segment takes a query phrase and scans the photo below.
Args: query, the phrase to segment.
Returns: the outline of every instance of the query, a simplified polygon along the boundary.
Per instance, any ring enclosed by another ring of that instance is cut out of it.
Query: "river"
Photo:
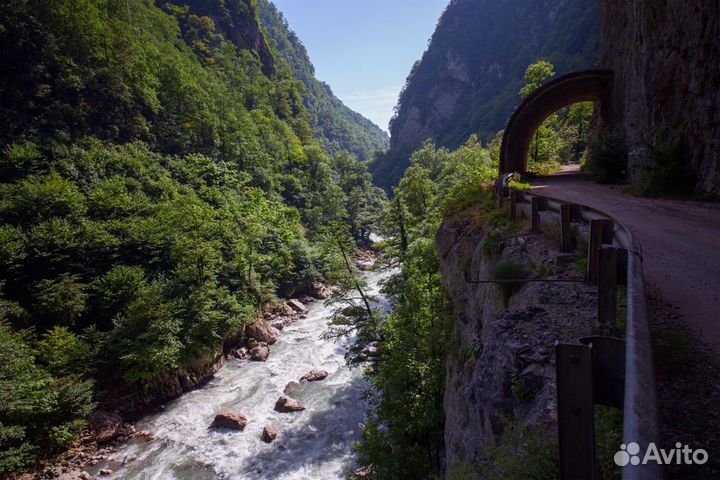
[[[113,469],[115,479],[155,479],[159,480],[232,479],[344,480],[348,472],[356,468],[352,446],[360,437],[360,425],[366,417],[366,406],[362,396],[369,386],[363,377],[361,368],[348,369],[344,357],[349,340],[336,341],[321,338],[327,327],[332,310],[319,301],[308,305],[308,316],[285,327],[266,362],[231,359],[208,384],[167,404],[162,412],[147,416],[136,424],[136,429],[154,432],[156,439],[147,443],[134,438],[106,461],[88,471],[95,475],[102,468]],[[289,395],[302,402],[307,410],[296,413],[279,413],[274,411],[274,405],[288,383],[295,381],[312,369],[325,369],[331,374],[321,382],[303,383]],[[208,428],[217,412],[224,407],[238,411],[249,419],[245,431],[217,430]],[[378,295],[381,281],[388,276],[388,272],[366,272],[365,276],[370,294]],[[262,428],[271,424],[280,434],[271,445],[261,441]],[[122,466],[122,460],[133,455],[138,457]],[[383,308],[387,308],[386,301],[380,298]]]

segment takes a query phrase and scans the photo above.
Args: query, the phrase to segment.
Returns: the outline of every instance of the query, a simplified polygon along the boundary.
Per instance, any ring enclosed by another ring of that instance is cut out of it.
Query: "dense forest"
[[[334,95],[329,85],[316,79],[314,69],[303,43],[289,27],[281,12],[268,0],[258,0],[258,5],[262,24],[275,44],[280,54],[290,67],[294,76],[304,84],[303,98],[314,135],[331,155],[347,150],[361,161],[370,161],[377,152],[384,152],[389,147],[389,137],[384,131],[370,121],[346,106]]]
[[[597,3],[591,0],[573,0],[566,2],[542,1],[503,2],[467,0],[459,0],[450,3],[438,23],[427,50],[408,75],[391,123],[391,151],[379,157],[371,168],[376,182],[385,188],[396,185],[408,165],[411,154],[429,139],[439,146],[457,149],[474,133],[483,142],[488,142],[502,129],[521,99],[517,93],[523,85],[523,78],[526,67],[539,59],[546,59],[554,65],[557,75],[592,67],[596,62],[599,33],[599,13]]]
[[[255,2],[247,0],[228,2],[119,0],[89,1],[12,0],[0,6],[0,302],[0,474],[20,469],[68,445],[104,394],[125,385],[143,391],[161,374],[173,370],[206,353],[221,350],[224,339],[254,320],[258,307],[332,274],[341,265],[330,249],[323,248],[328,228],[340,222],[348,225],[349,240],[363,241],[382,206],[383,193],[373,185],[365,168],[337,141],[333,145],[334,158],[325,151],[326,137],[316,138],[304,97],[305,87],[261,27]]]

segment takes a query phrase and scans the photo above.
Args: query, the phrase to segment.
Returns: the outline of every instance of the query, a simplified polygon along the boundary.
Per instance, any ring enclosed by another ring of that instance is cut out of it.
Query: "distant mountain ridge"
[[[596,60],[599,34],[599,12],[596,0],[452,0],[439,21],[427,50],[410,72],[396,108],[397,112],[390,125],[391,149],[389,154],[379,159],[372,167],[377,182],[386,188],[398,181],[407,166],[410,154],[426,140],[431,139],[439,146],[453,148],[463,144],[470,135],[477,134],[482,141],[489,141],[502,128],[520,99],[519,93],[526,67],[542,57],[555,64],[556,75],[594,66]]]
[[[375,152],[387,150],[389,143],[389,136],[371,121],[349,108],[333,94],[330,86],[316,78],[314,68],[303,44],[291,29],[282,14],[270,0],[257,0],[261,23],[280,54],[289,65],[294,76],[305,85],[304,101],[314,135],[323,145],[328,152],[333,155],[342,151],[348,151],[363,161],[370,160]]]

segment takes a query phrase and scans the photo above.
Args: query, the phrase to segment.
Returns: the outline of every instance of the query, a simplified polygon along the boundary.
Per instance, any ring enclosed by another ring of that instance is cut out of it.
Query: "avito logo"
[[[703,449],[692,450],[688,445],[683,445],[679,442],[674,446],[677,448],[667,450],[663,449],[658,449],[655,443],[650,443],[641,460],[640,453],[640,445],[634,441],[629,443],[620,445],[620,450],[614,455],[614,460],[617,465],[623,467],[630,465],[634,466],[642,463],[643,465],[652,462],[665,465],[670,464],[695,464],[702,465],[708,461],[708,453]]]

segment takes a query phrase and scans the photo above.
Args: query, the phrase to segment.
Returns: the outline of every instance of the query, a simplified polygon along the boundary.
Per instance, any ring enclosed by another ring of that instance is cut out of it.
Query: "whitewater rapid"
[[[106,461],[89,470],[93,475],[103,468],[113,469],[115,479],[191,480],[200,479],[234,479],[343,480],[352,469],[356,468],[352,446],[360,437],[360,426],[366,416],[366,406],[363,397],[369,386],[363,377],[361,368],[348,369],[344,357],[350,339],[335,341],[321,338],[327,330],[331,309],[319,301],[309,304],[307,317],[285,327],[266,362],[231,359],[208,384],[167,404],[163,412],[147,416],[136,424],[136,429],[154,432],[156,439],[147,443],[134,438]],[[289,395],[302,402],[307,410],[296,413],[278,413],[272,409],[288,383],[297,381],[311,369],[326,369],[330,374],[326,380],[310,383],[304,382]],[[248,424],[244,431],[217,430],[208,428],[220,408],[231,408],[248,417]],[[378,295],[381,281],[390,273],[364,273],[371,294]],[[272,425],[280,434],[272,444],[266,444],[261,439],[263,427]],[[138,458],[124,465],[123,460],[134,455]]]

